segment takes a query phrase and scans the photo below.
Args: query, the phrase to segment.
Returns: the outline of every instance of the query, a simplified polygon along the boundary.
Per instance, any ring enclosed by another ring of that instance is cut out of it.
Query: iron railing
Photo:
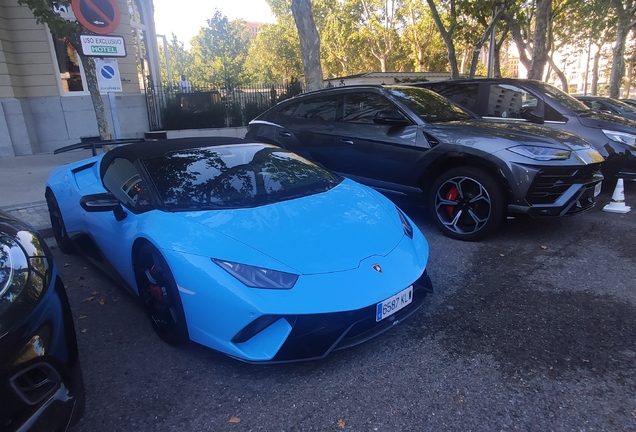
[[[160,86],[147,86],[145,89],[150,131],[234,127],[245,126],[255,117],[277,103],[302,92],[302,87],[298,81],[293,81],[288,84],[276,84],[248,85],[229,87],[199,86],[191,85],[191,91],[183,92],[178,85]]]

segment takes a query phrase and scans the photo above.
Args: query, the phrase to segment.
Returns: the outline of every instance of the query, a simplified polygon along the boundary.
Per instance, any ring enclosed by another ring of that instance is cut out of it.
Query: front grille
[[[423,304],[427,294],[433,291],[429,276],[425,271],[421,277],[413,283],[413,300],[411,304],[390,317],[379,322],[375,322],[375,304],[358,310],[345,312],[285,317],[292,326],[292,331],[279,351],[274,358],[272,362],[282,362],[315,359],[324,357],[332,351],[349,347],[356,345],[372,338],[391,328],[396,320],[400,321],[411,315]]]
[[[530,205],[537,205],[554,204],[572,185],[577,184],[584,185],[593,182],[595,173],[598,172],[598,166],[593,166],[571,167],[546,167],[539,170],[534,179],[525,198]]]

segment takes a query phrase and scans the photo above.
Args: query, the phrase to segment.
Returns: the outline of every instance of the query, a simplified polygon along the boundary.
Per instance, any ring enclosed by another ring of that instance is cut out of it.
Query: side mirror
[[[522,116],[523,118],[533,123],[540,124],[544,124],[544,118],[541,112],[541,110],[536,107],[532,107],[524,110],[523,109]]]
[[[374,116],[373,120],[376,124],[399,125],[405,126],[411,123],[409,120],[397,110],[383,110],[377,112]]]
[[[80,200],[81,207],[87,212],[105,212],[112,211],[117,221],[121,221],[127,217],[127,213],[123,209],[119,201],[110,193],[101,193],[99,194],[94,194],[83,196]]]

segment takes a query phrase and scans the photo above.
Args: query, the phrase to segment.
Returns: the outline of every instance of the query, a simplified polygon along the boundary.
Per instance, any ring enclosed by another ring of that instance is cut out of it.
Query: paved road
[[[511,220],[497,236],[481,243],[463,243],[440,236],[424,217],[416,220],[431,244],[430,273],[437,291],[418,314],[383,335],[358,347],[338,352],[321,361],[271,366],[245,364],[193,344],[178,348],[167,346],[155,336],[140,306],[131,297],[79,257],[65,256],[54,250],[75,314],[87,394],[86,414],[74,431],[463,431],[619,431],[636,429],[636,211],[623,215],[604,213],[600,206],[581,216],[558,220]],[[636,185],[630,184],[626,194],[636,197]],[[611,196],[606,192],[601,197],[606,203]]]

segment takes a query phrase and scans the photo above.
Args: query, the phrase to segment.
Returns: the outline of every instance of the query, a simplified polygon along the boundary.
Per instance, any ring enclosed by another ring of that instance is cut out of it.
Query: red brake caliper
[[[152,281],[156,282],[157,271],[154,265],[153,265],[149,272],[152,277],[152,280],[149,279],[150,284],[149,289],[152,296],[156,299],[158,303],[161,303],[163,299],[163,291],[160,286],[155,283]]]
[[[459,192],[457,188],[453,185],[448,191],[446,195],[446,200],[453,201],[459,196]],[[448,205],[447,204],[446,209],[447,213],[452,217],[453,215],[453,210],[456,206]]]

